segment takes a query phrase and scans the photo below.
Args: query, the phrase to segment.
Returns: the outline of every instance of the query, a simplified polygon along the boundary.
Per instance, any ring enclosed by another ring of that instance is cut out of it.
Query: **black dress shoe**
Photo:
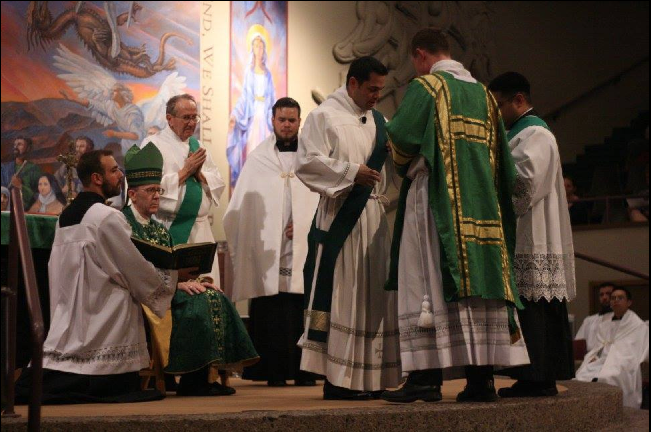
[[[411,403],[420,400],[427,402],[436,402],[442,400],[442,396],[440,386],[424,385],[420,385],[407,382],[400,389],[393,391],[386,391],[382,393],[381,398],[386,401],[397,403]]]
[[[309,379],[305,380],[301,380],[297,379],[296,381],[295,379],[295,386],[305,387],[309,387],[316,386],[316,380],[311,380]]]
[[[287,386],[287,384],[285,380],[269,380],[268,382],[268,386],[273,387],[283,387]]]
[[[212,394],[210,395],[223,395],[228,396],[233,395],[237,392],[236,391],[233,387],[223,385],[217,382],[213,382],[215,383],[210,384]]]
[[[466,385],[463,391],[458,394],[456,398],[457,402],[495,402],[498,398],[492,379],[491,381],[482,385],[472,384],[474,385]]]
[[[557,395],[558,391],[555,383],[549,383],[527,382],[517,381],[514,385],[508,388],[503,388],[498,391],[498,395],[503,398],[528,397],[549,397]]]
[[[180,396],[229,396],[235,394],[236,390],[231,387],[225,386],[216,382],[211,384],[207,383],[193,386],[184,386],[180,384],[177,389],[176,394]]]
[[[352,390],[341,387],[337,387],[326,381],[324,385],[324,400],[339,400],[360,401],[373,400],[378,398],[382,392],[380,391],[364,391]]]

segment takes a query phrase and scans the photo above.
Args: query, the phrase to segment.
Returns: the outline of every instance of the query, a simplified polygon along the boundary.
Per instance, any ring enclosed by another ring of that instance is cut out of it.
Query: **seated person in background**
[[[649,222],[649,165],[647,161],[645,169],[645,174],[646,188],[635,193],[642,196],[639,198],[635,198],[627,199],[627,203],[630,221],[635,222]]]
[[[218,383],[211,372],[211,365],[214,370],[235,370],[241,372],[244,366],[252,365],[259,359],[237,310],[210,278],[180,282],[172,303],[172,314],[171,337],[169,327],[145,308],[152,330],[152,337],[158,337],[164,357],[167,361],[166,373],[181,375],[176,394],[188,396],[214,396],[235,394],[235,389]],[[162,177],[163,156],[152,142],[139,149],[134,145],[125,156],[129,200],[133,204],[124,208],[123,212],[132,228],[132,236],[159,245],[170,247],[173,243],[169,231],[160,223],[151,218],[158,210],[162,191],[160,186]]]
[[[66,203],[65,197],[55,178],[52,174],[43,174],[38,180],[37,187],[38,193],[31,207],[29,208],[28,213],[38,213],[59,215],[63,210]]]
[[[78,175],[85,188],[62,213],[57,223],[49,267],[51,325],[43,347],[43,404],[130,402],[162,399],[163,395],[157,391],[141,391],[139,371],[150,365],[141,304],[146,304],[157,316],[162,316],[169,307],[176,288],[177,271],[159,271],[143,257],[131,241],[131,229],[122,212],[105,205],[106,198],[119,194],[122,181],[122,174],[110,151],[98,150],[84,154],[78,164]],[[16,384],[16,403],[26,403],[29,397],[31,384],[31,369],[25,369]]]
[[[0,210],[3,211],[9,211],[10,194],[9,190],[6,187],[2,186],[1,189],[1,199],[0,203],[1,207]]]
[[[573,180],[570,176],[564,175],[564,184],[570,216],[571,224],[576,225],[585,224],[589,223],[589,203],[577,201],[581,198],[576,193],[576,188]]]
[[[611,307],[613,312],[607,313],[601,318],[597,332],[597,344],[585,357],[583,363],[575,375],[577,380],[588,382],[602,382],[620,387],[624,394],[624,406],[640,408],[642,400],[642,380],[641,363],[648,357],[649,343],[649,328],[630,308],[632,304],[632,296],[627,289],[619,287],[613,290],[611,297]]]
[[[601,310],[598,313],[585,318],[575,337],[575,340],[586,340],[586,351],[590,351],[596,346],[597,340],[597,330],[602,316],[613,311],[612,310],[610,304],[611,295],[616,286],[611,282],[604,282],[599,287],[599,298]]]

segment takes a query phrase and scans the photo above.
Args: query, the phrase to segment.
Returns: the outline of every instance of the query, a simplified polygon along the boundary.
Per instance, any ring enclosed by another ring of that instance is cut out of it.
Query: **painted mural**
[[[248,154],[263,140],[273,132],[271,121],[272,112],[271,108],[277,99],[287,95],[287,1],[242,1],[231,3],[230,110],[227,156],[230,168],[230,184],[234,187]]]
[[[77,2],[67,1],[33,2],[3,1],[1,7],[2,42],[1,127],[2,191],[17,185],[33,189],[30,199],[24,199],[26,208],[47,208],[38,204],[41,189],[55,195],[68,186],[59,182],[63,164],[57,161],[57,155],[67,152],[72,141],[78,154],[93,148],[107,148],[113,150],[118,163],[122,164],[122,156],[130,146],[165,126],[165,103],[172,96],[183,92],[199,97],[199,45],[200,3],[156,1],[138,3],[133,1]],[[50,191],[39,183],[49,183]]]

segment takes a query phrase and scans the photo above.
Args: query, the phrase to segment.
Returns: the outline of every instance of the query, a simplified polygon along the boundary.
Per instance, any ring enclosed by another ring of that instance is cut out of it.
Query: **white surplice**
[[[463,365],[493,365],[497,367],[505,367],[529,364],[529,358],[523,337],[512,343],[509,331],[509,322],[506,302],[502,300],[486,300],[479,298],[471,298],[449,303],[445,301],[441,271],[439,235],[429,203],[429,170],[424,159],[420,155],[412,161],[407,176],[413,180],[408,192],[400,250],[398,289],[401,358],[403,371],[407,372],[437,368],[444,369],[444,378],[449,379],[463,376]],[[452,74],[455,79],[471,83],[477,82],[460,63],[452,60],[444,60],[434,64],[430,72],[444,71]],[[431,328],[420,328],[418,323],[421,312],[424,295],[429,295],[435,325]]]
[[[603,315],[595,314],[585,318],[576,335],[575,340],[586,340],[586,348],[588,352],[592,350],[596,345],[597,343],[597,331],[599,326],[600,320]]]
[[[382,290],[387,277],[390,245],[389,229],[382,201],[387,188],[387,168],[392,162],[388,159],[381,173],[381,181],[375,186],[372,196],[339,253],[334,272],[332,302],[327,344],[307,340],[307,331],[311,325],[309,313],[305,325],[306,331],[299,344],[302,349],[301,369],[326,376],[333,385],[355,390],[373,391],[396,386],[400,378],[400,361],[398,355],[399,336],[397,327],[396,294]],[[354,180],[361,164],[366,164],[374,148],[376,129],[372,112],[361,110],[348,95],[345,86],[338,89],[308,116],[299,139],[296,174],[313,191],[321,194],[316,216],[317,229],[327,231],[354,184]],[[314,285],[318,273],[321,250],[319,246],[314,274]],[[313,301],[312,295],[309,310]]]
[[[259,144],[253,152],[248,156],[224,216],[224,228],[232,260],[234,274],[232,300],[237,301],[266,296],[272,296],[283,292],[303,295],[303,268],[307,252],[307,237],[320,196],[309,190],[296,176],[294,170],[296,152],[281,152],[276,148],[276,135],[272,135]],[[286,238],[285,229],[291,221],[293,225],[293,240]]]
[[[555,137],[550,131],[541,126],[530,126],[520,132],[508,142],[516,166],[517,174],[513,200],[515,211],[518,216],[516,250],[514,264],[516,282],[520,295],[530,301],[546,300],[550,302],[554,299],[571,301],[576,295],[573,238],[564,185],[561,162]]]
[[[635,408],[640,408],[642,400],[642,380],[641,363],[648,358],[649,346],[649,327],[635,312],[629,310],[624,315],[621,320],[613,321],[614,313],[604,314],[600,320],[597,333],[597,344],[585,357],[583,363],[576,374],[576,379],[581,381],[590,382],[595,378],[602,382],[620,387],[624,394],[624,406]]]
[[[162,223],[169,229],[173,222],[180,208],[185,196],[186,187],[185,183],[180,186],[178,172],[182,169],[189,154],[189,139],[182,141],[168,125],[157,134],[147,137],[142,141],[141,148],[150,142],[154,143],[163,156],[163,174],[161,186],[165,191],[160,198],[160,207],[154,218]],[[202,200],[195,223],[190,233],[187,243],[215,242],[208,217],[213,205],[218,206],[225,184],[207,149],[206,159],[201,170],[208,184],[202,184]],[[213,278],[215,284],[220,285],[219,263],[216,256],[209,276]],[[200,147],[204,147],[200,142]]]
[[[44,351],[43,368],[84,375],[106,375],[133,372],[149,366],[149,359],[141,304],[145,305],[161,318],[168,309],[176,289],[177,271],[165,272],[159,271],[140,254],[131,241],[131,228],[121,212],[103,204],[94,204],[86,213],[79,224],[61,228],[57,226],[49,266],[51,325],[43,347]]]

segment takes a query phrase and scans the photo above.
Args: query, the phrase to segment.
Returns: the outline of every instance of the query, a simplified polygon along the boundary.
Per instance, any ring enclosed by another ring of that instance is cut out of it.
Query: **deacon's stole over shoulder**
[[[185,181],[186,188],[183,200],[175,218],[169,229],[174,244],[180,244],[187,243],[193,226],[196,220],[201,204],[203,191],[200,183],[193,175]],[[189,153],[196,152],[199,148],[199,142],[194,136],[189,137]]]
[[[470,83],[456,79],[448,72],[438,72],[413,79],[394,119],[387,126],[394,162],[399,173],[405,175],[412,161],[420,155],[425,159],[429,168],[428,199],[440,239],[442,281],[446,301],[451,302],[474,296],[486,299],[505,300],[513,305],[521,306],[513,274],[512,263],[515,250],[516,217],[513,209],[512,194],[516,173],[503,126],[495,100],[481,83]],[[405,177],[401,191],[394,232],[390,274],[386,289],[397,289],[399,254],[406,200],[411,181]]]
[[[334,276],[336,261],[341,249],[360,217],[372,192],[372,187],[355,184],[333,220],[329,231],[320,230],[316,226],[316,214],[308,236],[308,252],[304,268],[304,277],[306,317],[310,317],[308,331],[308,339],[317,342],[326,342],[329,328]],[[386,146],[387,140],[384,117],[379,111],[373,110],[373,116],[376,127],[376,143],[373,151],[366,165],[370,168],[380,172],[389,153]],[[319,244],[323,245],[316,282],[313,287],[317,253]],[[309,304],[313,288],[314,298],[311,311]]]

